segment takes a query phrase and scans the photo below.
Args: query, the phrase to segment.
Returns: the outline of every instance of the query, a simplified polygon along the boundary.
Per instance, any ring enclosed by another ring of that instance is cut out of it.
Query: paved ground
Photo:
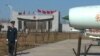
[[[77,40],[73,39],[75,40],[71,39],[73,40],[66,40],[55,43],[43,45],[35,48],[23,51],[24,52],[19,52],[19,54],[21,53],[21,55],[17,55],[18,56],[75,56],[72,50],[72,48],[75,48],[76,50],[77,44]],[[89,52],[93,54],[94,53],[100,53],[100,47],[98,46],[94,46],[96,47],[92,47]],[[82,43],[82,53],[84,49],[84,45],[87,44],[91,43],[93,41],[87,40],[83,40]],[[90,56],[100,56],[100,55],[87,55]],[[96,43],[95,42],[95,44],[96,44]]]

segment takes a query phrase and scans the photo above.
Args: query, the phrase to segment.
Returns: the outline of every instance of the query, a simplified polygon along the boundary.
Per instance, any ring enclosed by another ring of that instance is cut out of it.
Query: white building
[[[11,21],[15,21],[15,27],[20,31],[28,29],[28,30],[41,32],[42,31],[61,31],[60,22],[60,16],[59,13],[60,15],[59,11],[57,11],[52,14],[29,14],[25,13],[27,14],[23,13],[25,14],[15,11],[12,11],[11,16]]]

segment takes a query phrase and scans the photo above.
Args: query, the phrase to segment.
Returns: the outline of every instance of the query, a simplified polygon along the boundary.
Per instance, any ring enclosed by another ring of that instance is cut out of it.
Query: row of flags
[[[52,14],[56,12],[56,10],[46,10],[38,9],[37,12],[43,14]]]
[[[37,12],[41,14],[52,14],[56,12],[56,10],[47,10],[37,9]],[[22,12],[17,13],[20,15],[31,14],[29,10],[29,12],[24,11]],[[35,12],[32,12],[32,14],[35,14]]]

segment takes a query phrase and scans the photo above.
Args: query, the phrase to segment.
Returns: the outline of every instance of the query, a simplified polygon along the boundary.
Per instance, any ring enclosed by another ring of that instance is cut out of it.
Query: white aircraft
[[[95,5],[93,6],[86,6],[80,7],[76,7],[69,9],[69,22],[70,26],[75,28],[78,29],[86,29],[85,36],[87,36],[92,39],[95,39],[100,40],[100,29],[99,31],[100,27],[100,5]]]

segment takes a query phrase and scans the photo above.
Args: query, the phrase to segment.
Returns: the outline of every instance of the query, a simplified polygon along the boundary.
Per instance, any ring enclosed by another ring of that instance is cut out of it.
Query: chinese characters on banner
[[[100,20],[100,13],[96,15],[96,21],[99,22]]]

